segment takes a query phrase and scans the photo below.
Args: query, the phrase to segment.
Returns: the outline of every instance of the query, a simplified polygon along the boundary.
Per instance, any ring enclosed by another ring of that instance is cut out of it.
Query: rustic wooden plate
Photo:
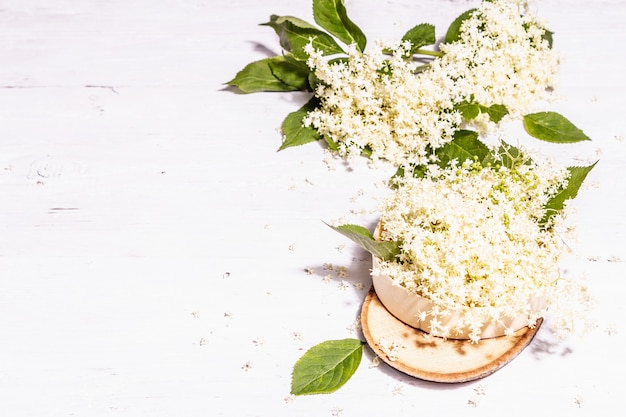
[[[446,383],[455,383],[466,382],[486,377],[504,366],[517,356],[532,340],[542,323],[538,322],[536,327],[532,329],[525,327],[519,330],[512,336],[483,339],[476,345],[467,340],[444,339],[431,336],[421,330],[410,327],[393,316],[382,304],[372,288],[366,297],[362,307],[361,318],[363,333],[368,344],[377,355],[390,366],[406,374],[424,380]]]

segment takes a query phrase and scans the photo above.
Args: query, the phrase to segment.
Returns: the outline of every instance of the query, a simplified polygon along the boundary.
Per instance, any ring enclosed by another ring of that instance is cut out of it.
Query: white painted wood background
[[[0,415],[9,417],[108,416],[298,416],[505,415],[606,416],[623,414],[625,338],[623,284],[626,255],[625,186],[626,150],[624,58],[626,2],[617,0],[546,0],[538,3],[539,15],[549,21],[563,59],[560,89],[563,99],[555,106],[593,138],[593,143],[572,147],[545,147],[559,157],[587,161],[601,159],[577,201],[581,259],[566,266],[573,272],[587,274],[598,302],[598,327],[589,337],[556,343],[543,328],[531,346],[509,365],[486,379],[462,385],[435,385],[407,377],[383,365],[371,367],[372,354],[368,350],[356,375],[341,390],[329,396],[289,397],[291,365],[307,348],[329,338],[359,337],[353,327],[369,282],[367,256],[321,223],[343,217],[363,222],[373,218],[350,212],[370,204],[378,181],[388,175],[363,166],[327,168],[322,148],[314,144],[277,153],[280,137],[276,130],[285,115],[306,100],[299,94],[238,95],[222,86],[249,62],[280,51],[273,31],[258,25],[274,14],[292,14],[311,21],[310,0],[0,0]],[[416,23],[435,22],[440,35],[450,20],[477,1],[427,0],[346,0],[349,13],[371,38],[395,39]]]

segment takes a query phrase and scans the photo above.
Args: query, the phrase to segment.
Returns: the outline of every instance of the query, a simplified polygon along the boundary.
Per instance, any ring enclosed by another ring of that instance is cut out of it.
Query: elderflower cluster
[[[452,110],[454,103],[441,84],[431,77],[431,71],[416,75],[418,64],[404,58],[411,45],[406,42],[399,45],[385,45],[378,43],[376,49],[368,53],[359,53],[354,45],[349,48],[347,61],[332,63],[311,47],[307,50],[310,56],[308,63],[315,71],[316,76],[320,81],[315,93],[321,100],[321,106],[310,112],[304,120],[304,125],[311,126],[337,144],[339,154],[344,157],[358,156],[365,150],[371,150],[371,156],[374,161],[383,159],[398,165],[409,163],[424,164],[429,162],[430,149],[435,149],[452,140],[454,132],[462,122],[461,113]],[[390,56],[384,51],[393,51]]]
[[[548,92],[556,85],[556,76],[559,64],[559,57],[551,48],[545,28],[531,16],[521,12],[523,2],[512,0],[483,1],[476,12],[463,22],[460,28],[460,40],[440,46],[444,56],[432,63],[432,71],[441,73],[453,81],[451,94],[461,100],[466,100],[472,97],[475,102],[488,107],[494,104],[504,105],[512,116],[521,116],[532,110],[536,103],[548,99]]]
[[[451,141],[456,130],[463,127],[464,121],[458,107],[464,103],[473,103],[488,107],[494,104],[504,105],[512,117],[518,117],[531,108],[533,104],[546,96],[546,91],[554,85],[558,61],[544,37],[545,31],[533,18],[522,15],[518,2],[509,0],[483,1],[474,14],[463,23],[457,41],[441,45],[441,54],[424,69],[420,62],[408,58],[412,45],[407,41],[391,44],[378,42],[364,53],[359,52],[355,45],[350,46],[346,60],[330,60],[310,44],[305,49],[309,56],[307,63],[319,81],[315,93],[321,104],[303,119],[304,126],[312,127],[335,144],[339,155],[348,158],[367,153],[375,161],[383,160],[399,166],[428,164],[431,160],[433,151]],[[479,133],[486,133],[493,125],[486,114],[482,114],[471,123]]]
[[[374,273],[389,276],[395,284],[430,300],[433,306],[432,311],[422,312],[433,317],[432,335],[447,337],[461,332],[462,328],[450,329],[438,324],[455,313],[465,316],[462,327],[470,330],[469,338],[477,342],[482,326],[518,316],[528,317],[528,325],[532,327],[538,318],[544,317],[547,307],[557,304],[560,297],[575,293],[575,288],[566,288],[569,284],[561,278],[557,262],[566,249],[558,232],[564,218],[559,214],[546,223],[545,203],[567,183],[568,171],[546,160],[539,163],[521,157],[509,168],[500,165],[483,167],[479,162],[469,161],[460,164],[454,161],[444,169],[431,165],[423,178],[408,176],[397,179],[397,187],[390,196],[382,201],[380,225],[380,240],[401,241],[401,252],[397,260],[380,262]]]

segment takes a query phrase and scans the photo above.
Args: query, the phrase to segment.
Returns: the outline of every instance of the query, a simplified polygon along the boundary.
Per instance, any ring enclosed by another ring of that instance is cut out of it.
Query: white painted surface
[[[352,329],[366,290],[353,284],[369,285],[369,257],[321,223],[344,216],[363,222],[371,218],[349,214],[378,192],[374,183],[387,175],[359,166],[327,170],[322,149],[314,144],[277,153],[279,123],[306,98],[296,94],[237,95],[222,87],[247,62],[264,57],[264,47],[278,53],[275,35],[261,24],[272,14],[291,14],[310,20],[310,0],[111,0],[1,0],[0,15],[0,415],[9,417],[88,416],[276,416],[468,415],[616,415],[623,411],[625,338],[622,264],[626,257],[625,185],[624,60],[626,1],[540,1],[539,11],[556,33],[556,47],[564,54],[560,90],[565,99],[555,106],[595,139],[590,145],[545,148],[566,158],[600,159],[577,203],[583,261],[570,264],[569,270],[588,274],[598,300],[598,327],[589,338],[554,344],[544,330],[522,355],[488,379],[458,386],[441,386],[408,378],[382,365],[371,368],[369,351],[352,381],[331,396],[288,397],[292,363],[309,347],[326,339],[358,336]],[[350,15],[371,38],[397,38],[412,25],[426,21],[437,24],[441,34],[445,24],[476,1],[347,0]],[[348,268],[344,288],[335,268]],[[324,270],[324,263],[332,263],[335,271]]]

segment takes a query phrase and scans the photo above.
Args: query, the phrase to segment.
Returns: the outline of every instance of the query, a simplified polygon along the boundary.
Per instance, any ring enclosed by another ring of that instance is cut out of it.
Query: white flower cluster
[[[537,103],[547,98],[547,92],[555,86],[559,60],[558,55],[551,49],[548,40],[544,38],[546,31],[533,17],[522,13],[520,0],[497,0],[483,2],[478,10],[461,25],[459,41],[440,45],[444,56],[432,63],[432,71],[441,72],[444,76],[453,80],[451,93],[456,100],[464,101],[473,96],[475,102],[488,107],[494,104],[504,105],[512,116],[521,116],[529,112]]]
[[[460,112],[451,111],[454,105],[452,98],[430,71],[416,74],[418,64],[405,59],[406,50],[410,45],[385,46],[380,43],[373,52],[361,54],[354,46],[350,47],[348,61],[330,63],[319,53],[311,49],[309,62],[320,82],[315,93],[321,100],[321,106],[308,114],[304,121],[305,125],[311,126],[337,143],[340,155],[344,157],[358,156],[364,151],[370,150],[372,159],[376,161],[382,159],[400,166],[409,163],[424,164],[429,162],[430,149],[435,149],[452,140],[454,132],[462,122]],[[383,52],[391,48],[394,53],[390,56]]]
[[[374,161],[384,160],[399,166],[429,163],[433,150],[452,140],[454,132],[463,125],[462,116],[456,108],[459,104],[471,101],[487,107],[493,104],[505,105],[513,117],[522,114],[546,94],[547,89],[553,85],[558,60],[543,37],[544,29],[530,17],[521,16],[518,3],[510,0],[484,1],[471,18],[467,19],[461,27],[459,41],[441,45],[441,56],[437,58],[424,70],[419,70],[419,62],[405,58],[411,47],[409,41],[387,46],[379,41],[374,48],[363,53],[357,51],[355,46],[349,47],[347,60],[330,60],[310,45],[305,49],[310,56],[308,64],[320,81],[315,92],[322,104],[304,119],[305,126],[311,126],[338,145],[338,155],[347,158],[368,152]],[[473,127],[485,132],[489,126],[484,114],[476,119]]]
[[[460,165],[454,162],[444,169],[432,165],[423,178],[405,177],[398,179],[398,186],[389,197],[382,201],[380,240],[402,241],[402,250],[398,260],[381,262],[375,273],[389,276],[395,284],[430,300],[434,306],[432,311],[422,312],[434,318],[433,335],[447,337],[466,329],[471,329],[470,338],[476,341],[483,325],[521,316],[528,317],[529,326],[545,314],[545,309],[533,310],[537,303],[551,305],[564,294],[557,261],[566,248],[556,230],[562,220],[560,215],[546,226],[540,223],[546,213],[544,205],[567,181],[568,171],[547,161],[537,163],[521,159],[510,168],[483,166],[476,162],[468,161]],[[437,327],[436,323],[454,314],[464,315],[467,319],[456,329]]]

